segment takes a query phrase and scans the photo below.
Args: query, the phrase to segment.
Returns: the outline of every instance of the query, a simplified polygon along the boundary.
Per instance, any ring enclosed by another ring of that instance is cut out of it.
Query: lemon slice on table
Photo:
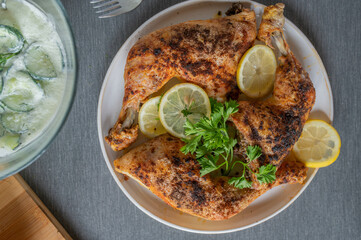
[[[210,102],[208,97],[205,91],[200,87],[196,85],[188,83],[184,83],[176,85],[167,91],[163,96],[160,103],[159,110],[159,114],[160,120],[167,131],[174,136],[181,138],[185,138],[184,125],[187,118],[190,122],[194,123],[198,122],[203,116],[210,116],[211,110]]]
[[[144,103],[139,112],[138,121],[139,119],[139,125],[141,132],[145,135],[149,137],[154,137],[163,134],[167,132],[161,123],[159,118],[158,109],[160,100],[160,96],[149,99],[146,103]]]
[[[238,86],[243,93],[249,97],[253,98],[257,98],[264,97],[272,91],[274,83],[277,64],[276,58],[274,53],[272,49],[267,46],[263,45],[255,45],[246,52],[241,59],[238,66],[237,73],[237,82]]]
[[[320,120],[311,120],[306,122],[301,136],[294,146],[293,151],[297,159],[305,163],[306,167],[315,168],[325,167],[333,163],[337,158],[340,152],[341,144],[341,140],[339,135],[337,131],[329,124],[324,121]]]

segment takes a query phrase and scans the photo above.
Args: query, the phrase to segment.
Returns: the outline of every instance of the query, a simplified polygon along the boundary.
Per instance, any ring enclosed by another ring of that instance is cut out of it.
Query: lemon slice
[[[160,96],[149,99],[146,103],[144,103],[139,112],[138,120],[140,129],[143,134],[149,137],[154,137],[163,134],[167,132],[161,123],[159,118],[158,109],[160,100]]]
[[[184,125],[187,118],[190,122],[194,123],[198,122],[203,116],[210,116],[211,111],[210,102],[208,97],[206,93],[203,89],[196,85],[188,83],[184,83],[176,85],[167,91],[162,98],[160,103],[159,110],[159,114],[160,120],[167,131],[174,136],[181,138],[185,138]]]
[[[255,45],[246,52],[241,59],[237,71],[237,82],[238,86],[243,93],[249,97],[253,98],[257,98],[264,97],[272,91],[274,83],[277,64],[276,58],[274,53],[272,49],[267,46],[263,45]]]
[[[337,158],[340,152],[341,144],[341,140],[339,135],[337,131],[329,124],[324,121],[320,120],[311,120],[306,122],[301,136],[294,146],[293,151],[297,159],[305,163],[306,166],[312,168],[318,168],[327,166],[333,163]]]

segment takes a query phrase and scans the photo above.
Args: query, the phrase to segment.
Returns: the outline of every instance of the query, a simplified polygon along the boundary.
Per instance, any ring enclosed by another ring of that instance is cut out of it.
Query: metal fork
[[[98,17],[100,18],[107,18],[119,15],[130,11],[137,7],[142,1],[143,0],[93,0],[89,3],[94,4],[93,8],[98,9],[95,13],[99,13],[103,14]]]

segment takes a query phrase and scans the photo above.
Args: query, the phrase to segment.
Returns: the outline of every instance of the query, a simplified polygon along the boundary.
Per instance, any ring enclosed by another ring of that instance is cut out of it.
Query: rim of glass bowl
[[[67,75],[66,84],[62,98],[62,102],[59,106],[53,118],[46,128],[32,141],[20,149],[15,152],[3,157],[4,161],[0,159],[0,180],[17,173],[27,167],[40,157],[43,154],[60,131],[66,121],[72,107],[74,101],[78,76],[78,64],[77,51],[74,39],[74,35],[70,24],[68,16],[63,6],[59,0],[55,0],[54,5],[58,13],[61,20],[64,24],[64,33],[69,36],[69,50],[66,54],[68,68],[70,67],[72,71],[68,70]],[[5,165],[2,170],[1,165]]]

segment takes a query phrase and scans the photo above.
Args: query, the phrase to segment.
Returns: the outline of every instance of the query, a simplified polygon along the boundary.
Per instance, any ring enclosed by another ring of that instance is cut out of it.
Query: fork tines
[[[96,13],[98,13],[103,14],[98,18],[106,18],[116,16],[130,11],[137,7],[142,1],[143,0],[93,0],[89,3],[94,4],[93,8],[97,9]]]
[[[105,18],[115,16],[121,14],[125,12],[122,8],[119,1],[117,0],[94,0],[89,3],[94,4],[93,8],[97,9],[96,13],[100,13],[103,14],[98,17],[100,18]]]

